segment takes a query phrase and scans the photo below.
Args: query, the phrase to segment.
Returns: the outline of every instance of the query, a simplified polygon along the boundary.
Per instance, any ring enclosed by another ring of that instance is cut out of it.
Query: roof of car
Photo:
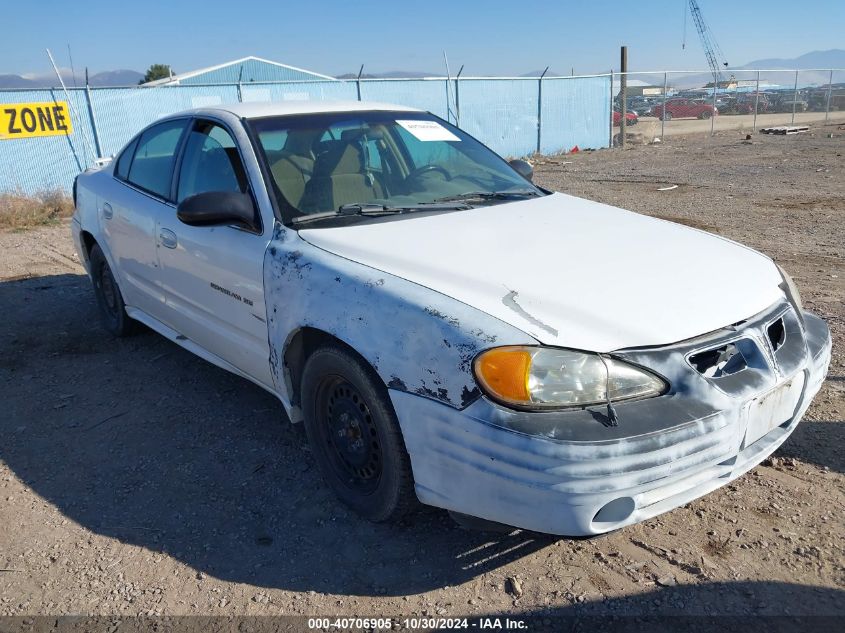
[[[420,111],[419,109],[406,106],[366,101],[320,101],[299,100],[295,101],[267,102],[254,102],[223,104],[200,109],[204,111],[216,110],[229,112],[241,118],[255,118],[285,115],[336,112],[354,112],[379,110],[396,111]]]

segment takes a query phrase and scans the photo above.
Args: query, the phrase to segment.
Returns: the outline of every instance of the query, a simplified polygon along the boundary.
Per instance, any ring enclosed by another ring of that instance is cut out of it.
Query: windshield
[[[541,191],[516,172],[500,157],[461,130],[428,113],[378,111],[269,117],[250,121],[252,130],[268,167],[274,191],[286,223],[317,214],[345,213],[351,207],[365,205],[369,208],[386,207],[405,210],[446,210],[445,200],[461,200],[462,204],[453,204],[448,210],[467,209],[469,205],[492,204],[517,197],[543,195]]]

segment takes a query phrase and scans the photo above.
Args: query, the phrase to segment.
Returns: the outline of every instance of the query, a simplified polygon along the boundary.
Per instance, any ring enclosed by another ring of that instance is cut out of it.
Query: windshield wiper
[[[418,211],[463,210],[471,208],[467,204],[444,203],[392,206],[375,203],[351,203],[342,205],[335,211],[322,212],[295,217],[290,221],[294,224],[300,224],[330,218],[349,216],[377,216],[407,213]]]
[[[455,195],[438,198],[433,201],[436,203],[441,202],[471,200],[475,199],[486,200],[505,200],[514,198],[533,197],[541,195],[536,190],[515,190],[509,191],[505,191],[496,191],[492,192],[480,191],[473,191]]]

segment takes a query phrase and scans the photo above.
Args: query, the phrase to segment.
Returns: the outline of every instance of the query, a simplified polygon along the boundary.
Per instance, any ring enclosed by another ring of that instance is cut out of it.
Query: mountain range
[[[0,74],[0,89],[34,89],[54,87],[60,85],[54,72],[47,74],[29,74],[25,75],[9,74]],[[89,84],[93,87],[122,86],[130,86],[137,85],[144,76],[142,73],[132,70],[111,70],[97,73],[89,76]],[[60,69],[61,76],[67,87],[83,86],[85,82],[84,73],[74,73],[69,69]]]
[[[823,85],[830,82],[830,72],[811,69],[845,69],[845,49],[832,49],[825,51],[814,51],[792,59],[772,58],[756,60],[741,66],[731,68],[723,72],[725,79],[733,73],[738,80],[756,80],[757,72],[740,72],[761,70],[760,77],[761,83],[790,87],[794,85],[796,73],[787,71],[778,72],[777,69],[803,70],[798,77],[799,87],[811,85]],[[697,87],[713,81],[712,76],[708,73],[670,76],[670,83],[677,87]],[[834,83],[845,81],[845,72],[834,73]]]
[[[845,68],[845,49],[832,49],[825,51],[813,51],[792,59],[774,58],[756,60],[741,66],[731,68],[726,74],[737,70],[776,69],[780,68],[795,69]],[[59,84],[54,73],[36,75],[32,74],[0,74],[0,89],[32,89],[53,87]],[[89,84],[95,87],[118,86],[135,86],[143,78],[143,74],[133,70],[112,70],[97,73],[89,76]],[[442,76],[442,72],[433,73],[414,71],[395,70],[381,73],[363,73],[361,78],[414,78]],[[674,76],[673,84],[684,87],[705,84],[713,78],[707,73]],[[829,73],[807,70],[800,74],[799,81],[801,85],[824,84],[829,81]],[[790,85],[794,82],[794,73],[769,72],[761,75],[761,80],[771,83]],[[76,73],[75,79],[70,69],[60,69],[61,76],[67,87],[84,85],[84,73]],[[351,72],[338,75],[337,79],[355,79],[358,73]],[[736,73],[738,78],[750,79],[756,77],[756,73]],[[534,77],[541,75],[542,71],[532,71],[519,76]],[[550,70],[547,76],[561,76]],[[834,81],[842,81],[843,72]]]

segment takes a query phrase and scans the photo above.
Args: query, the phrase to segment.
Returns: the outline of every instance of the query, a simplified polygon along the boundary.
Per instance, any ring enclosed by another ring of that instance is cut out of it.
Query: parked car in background
[[[638,124],[638,116],[636,112],[626,112],[626,125],[630,126]],[[618,128],[621,124],[622,116],[619,111],[613,110],[613,125]]]
[[[737,96],[736,103],[736,111],[740,114],[752,114],[755,110],[755,106],[758,113],[766,113],[770,109],[768,96],[764,93],[754,94],[756,93],[743,93]]]
[[[652,107],[658,102],[652,99],[643,97],[633,97],[628,100],[628,104],[627,111],[635,113],[638,117],[651,116]],[[619,108],[617,98],[617,109]]]
[[[431,114],[406,107],[360,102],[288,102],[220,105],[167,116],[137,133],[110,164],[79,174],[74,184],[73,240],[92,283],[104,327],[111,336],[128,336],[139,322],[211,363],[252,381],[278,398],[291,421],[304,424],[314,461],[339,499],[363,516],[376,521],[398,520],[419,501],[465,515],[536,531],[570,535],[601,534],[667,512],[732,481],[765,459],[791,435],[823,382],[831,356],[831,336],[824,321],[804,310],[795,283],[771,259],[749,248],[696,229],[537,187],[527,162],[504,160],[460,129]]]
[[[779,101],[777,111],[782,112],[804,112],[808,110],[808,102],[803,99],[790,98]]]
[[[662,103],[657,105],[652,108],[652,115],[664,120],[670,120],[673,118],[689,118],[708,119],[715,115],[718,115],[718,109],[711,104],[685,98],[674,98],[666,101],[665,107],[665,111]]]

